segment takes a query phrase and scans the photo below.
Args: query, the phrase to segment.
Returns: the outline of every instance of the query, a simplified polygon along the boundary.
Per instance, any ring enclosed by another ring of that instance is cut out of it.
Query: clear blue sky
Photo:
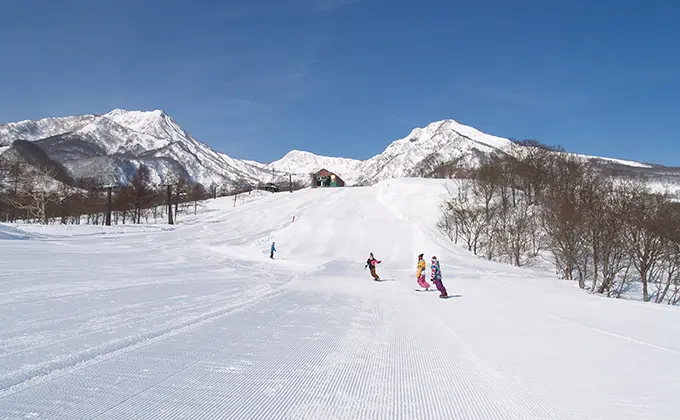
[[[406,136],[413,127],[448,117],[502,137],[533,138],[577,152],[680,166],[680,3],[670,1],[510,0],[231,0],[162,1],[148,0],[3,0],[0,6],[0,122],[63,115],[106,112],[115,108],[150,110],[163,108],[199,140],[235,157],[271,161],[293,148],[328,155],[365,159],[382,151],[391,141]]]

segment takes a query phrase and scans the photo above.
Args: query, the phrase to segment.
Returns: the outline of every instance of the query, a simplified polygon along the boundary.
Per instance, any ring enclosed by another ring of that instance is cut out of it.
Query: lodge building
[[[320,171],[310,174],[311,178],[311,188],[328,187],[344,187],[345,185],[344,181],[336,174],[329,171],[325,169],[321,169]]]

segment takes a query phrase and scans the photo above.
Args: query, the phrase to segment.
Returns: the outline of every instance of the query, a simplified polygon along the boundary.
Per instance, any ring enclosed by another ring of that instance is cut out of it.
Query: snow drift
[[[27,239],[30,237],[27,233],[21,230],[11,226],[4,224],[0,223],[0,240],[8,240]]]

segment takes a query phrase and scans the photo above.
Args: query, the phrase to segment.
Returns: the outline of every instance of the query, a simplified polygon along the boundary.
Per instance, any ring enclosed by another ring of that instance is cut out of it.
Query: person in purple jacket
[[[437,256],[432,256],[431,267],[431,279],[440,293],[439,297],[444,298],[448,297],[447,291],[442,282],[442,276],[439,262],[436,257]]]

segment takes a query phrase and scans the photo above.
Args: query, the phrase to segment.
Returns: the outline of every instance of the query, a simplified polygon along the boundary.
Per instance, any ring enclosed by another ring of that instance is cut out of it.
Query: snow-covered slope
[[[604,420],[673,419],[677,417],[680,369],[680,337],[674,332],[680,319],[680,308],[595,297],[550,274],[481,260],[448,241],[434,230],[439,196],[446,193],[446,183],[438,180],[402,179],[364,188],[306,190],[288,194],[272,194],[235,207],[231,199],[211,201],[204,212],[175,226],[18,226],[34,235],[22,241],[0,241],[0,393],[0,419],[78,419],[225,418],[252,419],[515,419]],[[450,299],[439,299],[436,292],[416,292],[415,265],[418,253],[438,256]],[[377,270],[385,282],[374,282],[362,267],[370,251],[382,261]],[[275,260],[268,259],[268,246],[274,240],[278,249]]]

